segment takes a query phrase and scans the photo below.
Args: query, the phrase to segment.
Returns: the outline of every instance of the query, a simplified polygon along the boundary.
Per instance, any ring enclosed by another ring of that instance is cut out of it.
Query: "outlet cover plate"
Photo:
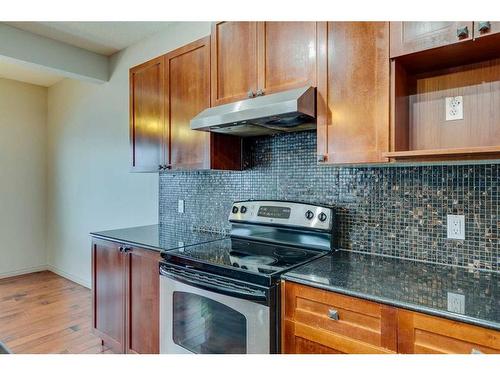
[[[446,97],[445,99],[446,115],[446,121],[458,120],[462,120],[463,118],[463,97],[461,96],[458,96],[454,97]]]
[[[447,309],[448,311],[460,314],[465,314],[465,295],[457,293],[449,292],[447,292]]]
[[[465,240],[465,215],[447,215],[447,239],[454,239]]]

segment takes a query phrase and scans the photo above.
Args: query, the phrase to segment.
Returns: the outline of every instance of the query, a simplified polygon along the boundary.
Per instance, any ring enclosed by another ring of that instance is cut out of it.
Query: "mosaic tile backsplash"
[[[252,199],[278,199],[330,205],[334,207],[336,214],[335,240],[337,248],[437,263],[500,271],[499,235],[500,231],[499,209],[500,197],[499,190],[500,164],[376,167],[340,167],[316,165],[316,132],[303,132],[245,139],[246,169],[240,172],[228,171],[187,171],[161,172],[160,177],[160,191],[159,214],[161,224],[173,224],[212,230],[227,230],[230,226],[227,219],[233,201]],[[446,235],[446,214],[464,214],[466,221],[466,240],[447,240]],[[185,199],[185,214],[177,214],[177,199]]]

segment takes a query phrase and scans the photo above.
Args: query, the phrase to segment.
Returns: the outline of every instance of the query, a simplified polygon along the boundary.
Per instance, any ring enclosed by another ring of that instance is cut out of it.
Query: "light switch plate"
[[[184,213],[185,211],[185,207],[184,200],[178,200],[178,213]]]
[[[457,293],[449,292],[447,294],[447,309],[448,311],[460,314],[465,314],[465,295]]]
[[[463,118],[463,97],[461,96],[458,96],[454,97],[446,97],[445,99],[446,115],[446,121],[458,120],[462,120]]]
[[[447,215],[447,239],[454,239],[465,240],[465,215]]]

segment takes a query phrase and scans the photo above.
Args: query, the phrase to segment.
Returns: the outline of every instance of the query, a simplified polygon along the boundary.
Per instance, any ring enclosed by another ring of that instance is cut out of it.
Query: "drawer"
[[[284,352],[292,353],[307,352],[304,348],[311,348],[313,342],[320,346],[320,352],[328,352],[327,347],[331,350],[343,353],[394,353],[397,349],[397,309],[369,301],[290,282],[285,282],[282,287],[283,329],[283,344]]]
[[[398,315],[398,324],[399,352],[404,353],[437,354],[443,354],[447,353],[454,354],[481,353],[500,353],[500,332],[459,322],[404,310],[399,310]]]

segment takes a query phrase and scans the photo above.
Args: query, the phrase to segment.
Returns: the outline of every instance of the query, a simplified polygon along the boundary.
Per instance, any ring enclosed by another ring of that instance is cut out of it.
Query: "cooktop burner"
[[[203,244],[181,248],[163,253],[163,256],[167,261],[175,263],[189,263],[189,261],[197,263],[197,268],[204,268],[199,266],[201,265],[230,269],[232,273],[255,274],[266,277],[282,272],[322,254],[313,250],[297,249],[289,247],[266,243],[245,240],[234,238],[230,238]]]

